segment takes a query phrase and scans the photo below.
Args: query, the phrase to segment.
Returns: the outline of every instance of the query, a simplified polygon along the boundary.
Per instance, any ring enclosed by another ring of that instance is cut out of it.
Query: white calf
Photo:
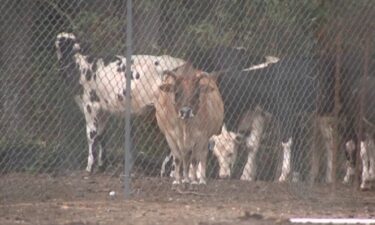
[[[218,160],[219,166],[220,167],[219,172],[219,178],[228,178],[231,176],[231,172],[235,163],[236,159],[241,136],[233,132],[228,131],[224,124],[222,127],[222,131],[219,135],[215,135],[210,138],[210,148],[212,148],[214,154]]]

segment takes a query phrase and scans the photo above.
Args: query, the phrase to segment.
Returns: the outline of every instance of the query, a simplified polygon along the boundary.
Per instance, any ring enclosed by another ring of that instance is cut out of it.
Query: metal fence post
[[[337,182],[336,184],[337,167],[338,169],[337,163],[337,159],[339,144],[339,138],[338,134],[339,126],[339,120],[341,107],[340,94],[341,90],[341,86],[340,82],[342,79],[341,75],[342,65],[342,31],[340,31],[337,36],[335,40],[335,53],[335,71],[334,75],[335,79],[334,86],[334,136],[333,141],[334,139],[334,144],[332,158],[332,167],[331,176],[333,180],[332,181],[332,187],[335,191]]]
[[[132,161],[131,150],[132,146],[130,133],[131,133],[131,92],[131,78],[130,80],[131,74],[131,66],[132,46],[132,0],[127,0],[126,13],[127,13],[126,30],[126,60],[127,64],[126,69],[126,105],[125,128],[125,154],[124,159],[125,157],[124,164],[124,188],[125,198],[128,199],[131,193],[130,186],[131,179],[130,174],[131,169],[132,165]]]

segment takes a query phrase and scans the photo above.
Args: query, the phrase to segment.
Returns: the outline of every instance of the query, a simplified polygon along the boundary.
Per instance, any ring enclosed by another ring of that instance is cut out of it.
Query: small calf
[[[210,143],[209,145],[217,159],[219,164],[219,177],[223,179],[230,178],[237,156],[238,149],[241,139],[241,135],[227,130],[225,124],[222,127],[222,132],[218,135],[213,135],[210,139]]]

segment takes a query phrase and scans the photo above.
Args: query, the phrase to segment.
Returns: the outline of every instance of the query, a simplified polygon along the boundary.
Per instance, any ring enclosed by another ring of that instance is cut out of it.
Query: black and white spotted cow
[[[55,44],[57,49],[57,54],[61,73],[65,80],[73,88],[76,100],[84,113],[86,124],[86,128],[89,147],[88,161],[86,170],[92,173],[94,164],[98,160],[99,169],[104,166],[103,155],[104,157],[104,150],[100,142],[100,138],[103,132],[107,118],[109,114],[115,114],[119,115],[125,112],[126,79],[125,76],[126,66],[129,66],[124,56],[115,56],[109,60],[102,58],[97,58],[84,54],[75,35],[71,33],[61,33],[57,35]],[[164,70],[171,70],[184,64],[184,60],[166,55],[159,56],[143,55],[133,55],[131,65],[132,76],[131,97],[132,114],[141,114],[148,106],[152,106],[158,94],[158,87],[161,83]]]

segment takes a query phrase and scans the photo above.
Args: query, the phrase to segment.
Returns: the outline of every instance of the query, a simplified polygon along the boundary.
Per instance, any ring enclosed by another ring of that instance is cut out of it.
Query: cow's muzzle
[[[194,116],[191,108],[189,107],[185,107],[187,106],[183,107],[179,110],[179,115],[181,119],[188,119],[193,117]]]

